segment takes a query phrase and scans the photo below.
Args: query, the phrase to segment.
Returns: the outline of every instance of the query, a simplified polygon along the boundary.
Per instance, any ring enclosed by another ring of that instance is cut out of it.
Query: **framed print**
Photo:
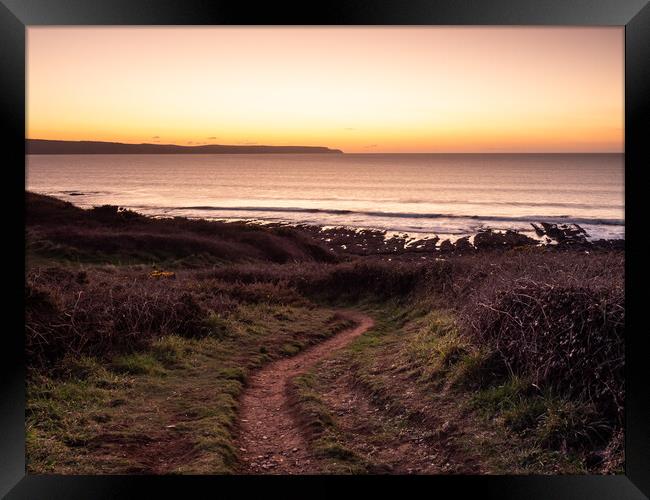
[[[645,275],[642,210],[643,168],[647,164],[648,78],[650,8],[645,1],[541,2],[332,2],[318,6],[248,6],[226,1],[1,1],[2,111],[8,125],[3,136],[9,232],[6,277],[9,301],[3,367],[1,492],[9,498],[116,498],[146,495],[197,496],[224,488],[274,487],[297,495],[334,494],[346,485],[400,492],[406,487],[492,498],[647,498],[650,493],[650,415],[642,309]]]

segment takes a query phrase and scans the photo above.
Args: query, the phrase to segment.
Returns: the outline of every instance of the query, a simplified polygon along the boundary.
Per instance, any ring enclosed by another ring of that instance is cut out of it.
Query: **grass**
[[[345,444],[346,438],[338,427],[336,419],[331,413],[320,395],[321,388],[313,371],[294,378],[289,388],[291,404],[295,413],[298,417],[302,430],[307,437],[310,449],[316,456],[325,460],[324,472],[338,474],[359,474],[368,472],[368,464],[356,453]]]
[[[330,311],[256,304],[241,307],[229,321],[232,327],[227,337],[186,338],[172,334],[157,339],[146,349],[126,355],[116,355],[107,364],[103,359],[84,356],[68,356],[61,361],[56,375],[33,374],[28,385],[27,446],[30,473],[119,473],[138,472],[193,473],[230,473],[236,464],[236,451],[233,444],[233,433],[237,409],[237,399],[251,370],[270,360],[285,355],[282,348],[287,338],[295,345],[308,345],[343,328],[345,323]],[[162,463],[154,462],[149,448]],[[184,450],[184,455],[178,457],[178,449]]]
[[[159,361],[151,353],[133,353],[133,354],[118,356],[112,360],[112,369],[118,373],[122,373],[134,375],[164,375],[166,372]]]
[[[483,473],[554,473],[621,472],[622,455],[604,453],[605,459],[594,460],[594,451],[612,447],[611,432],[603,416],[585,401],[573,401],[565,394],[538,387],[528,379],[497,369],[493,353],[471,343],[459,330],[454,315],[446,310],[423,313],[413,309],[394,306],[373,311],[378,324],[371,331],[356,340],[338,357],[343,365],[353,368],[353,378],[371,399],[375,407],[438,436],[445,435],[433,422],[444,422],[456,429],[449,453],[463,457],[458,463],[451,462],[449,472],[472,472],[462,460],[469,457],[479,462]],[[311,416],[311,425],[320,430],[312,435],[312,446],[318,450],[320,435],[330,436],[345,448],[348,441],[373,440],[373,435],[344,437],[321,400],[321,395],[340,382],[323,369],[297,382],[303,386],[301,414]],[[366,470],[382,465],[365,462],[366,457],[354,456],[354,463],[365,463]]]
[[[170,335],[165,337],[160,338],[153,342],[150,348],[151,356],[159,362],[166,368],[172,368],[183,367],[183,361],[185,356],[191,352],[191,348],[180,338],[174,335]]]

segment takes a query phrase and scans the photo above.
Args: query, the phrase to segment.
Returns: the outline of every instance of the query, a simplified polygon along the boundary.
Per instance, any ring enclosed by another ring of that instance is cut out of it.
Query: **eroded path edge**
[[[239,454],[242,464],[240,472],[252,474],[303,474],[318,473],[320,468],[310,453],[307,444],[295,419],[291,412],[286,388],[291,379],[307,371],[314,365],[345,346],[375,325],[373,319],[359,311],[340,311],[340,314],[355,322],[355,326],[342,331],[334,336],[290,358],[281,359],[266,366],[249,378],[247,386],[240,400],[238,440]]]

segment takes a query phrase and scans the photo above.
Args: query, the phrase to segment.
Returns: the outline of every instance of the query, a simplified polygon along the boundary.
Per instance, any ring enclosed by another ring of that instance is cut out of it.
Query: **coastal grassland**
[[[302,261],[334,262],[338,259],[329,249],[303,233],[286,227],[270,228],[248,224],[186,219],[182,217],[166,218],[151,218],[116,206],[106,205],[84,210],[67,202],[34,193],[26,192],[26,250],[28,259],[36,263],[53,259],[70,262],[124,265],[129,264],[163,264],[168,267],[201,267],[224,263],[261,261],[280,263]]]
[[[375,318],[375,327],[308,373],[293,380],[290,389],[293,410],[325,472],[532,473],[620,472],[623,466],[624,252],[617,250],[524,247],[497,251],[468,251],[452,255],[433,254],[427,262],[335,254],[296,230],[178,219],[152,219],[110,206],[85,211],[55,199],[28,194],[25,334],[28,366],[27,417],[27,453],[29,473],[190,473],[225,473],[237,470],[237,450],[234,446],[238,398],[251,371],[271,360],[289,356],[351,325],[334,311],[340,307],[360,309]]]
[[[362,463],[365,470],[387,469],[401,472],[506,473],[621,473],[623,469],[623,329],[624,317],[623,272],[624,259],[621,253],[586,254],[530,252],[491,255],[487,261],[476,255],[439,263],[436,270],[422,268],[404,292],[389,301],[367,292],[373,299],[360,305],[376,319],[376,327],[357,340],[326,367],[315,367],[308,375],[295,381],[296,409],[312,436],[313,450],[328,456],[321,443],[334,441],[347,452],[330,457],[340,470],[347,458],[352,469]],[[336,416],[329,394],[347,384],[347,392],[341,398],[368,399],[375,409],[356,416],[356,423],[348,416]],[[421,460],[406,460],[410,469],[403,469],[405,457],[377,454],[377,435],[383,436],[383,448],[406,446],[420,439]],[[373,417],[378,410],[387,418],[380,428],[364,429],[360,421]],[[433,432],[438,446],[429,446],[421,435]],[[381,282],[382,270],[369,282]],[[367,276],[370,268],[357,268]]]
[[[616,275],[622,272],[623,256],[608,253],[589,257],[548,254],[518,255],[490,255],[487,273],[476,255],[425,264],[362,261],[337,264],[231,265],[205,269],[176,269],[173,274],[141,266],[55,265],[31,268],[27,278],[27,345],[31,373],[28,394],[28,453],[31,471],[230,472],[238,461],[232,438],[239,395],[249,373],[265,361],[292,354],[348,325],[332,311],[341,306],[359,308],[376,319],[376,326],[351,344],[327,369],[315,369],[292,383],[294,409],[315,452],[326,464],[324,471],[342,473],[398,471],[402,456],[368,456],[367,449],[401,448],[407,435],[431,448],[421,461],[436,464],[430,471],[414,464],[412,471],[574,473],[622,470],[622,356],[599,356],[599,352],[622,353],[622,306]],[[349,388],[357,402],[367,399],[367,413],[355,416],[376,423],[369,433],[351,424],[345,427],[327,395],[334,386]],[[516,342],[524,353],[537,334],[560,336],[548,354],[523,364]],[[524,302],[519,311],[503,306],[522,293],[522,282],[535,300]],[[527,325],[538,326],[521,339],[513,330],[525,314]],[[555,308],[555,297],[545,292],[549,286],[557,286],[567,304]],[[541,296],[533,295],[537,273],[545,275]],[[576,354],[590,362],[588,367],[570,361]],[[586,369],[595,370],[599,377],[580,378]],[[581,308],[598,308],[599,314],[586,314]],[[578,341],[585,332],[591,335],[588,343]],[[150,463],[151,456],[162,457],[163,463]],[[478,308],[506,317],[496,319]],[[170,450],[186,450],[178,457]],[[574,323],[561,323],[569,315]]]
[[[62,349],[60,356],[40,359],[41,351],[33,352],[27,391],[27,452],[29,473],[230,473],[236,462],[233,440],[239,396],[249,373],[268,361],[292,354],[349,326],[349,322],[330,310],[302,304],[287,304],[271,301],[266,300],[242,301],[228,311],[204,311],[196,323],[198,330],[184,330],[171,320],[164,322],[166,329],[148,333],[132,344],[92,339],[84,344],[76,343],[73,349]],[[97,317],[77,326],[71,333],[97,330],[108,333],[107,318]],[[136,338],[142,331],[136,330],[141,323],[132,318],[130,336]],[[173,315],[174,302],[166,302],[165,314]],[[94,273],[89,273],[89,283],[95,279]],[[104,301],[96,295],[89,300]],[[72,314],[67,321],[76,322]],[[113,294],[110,287],[105,295]],[[29,327],[38,330],[32,322]]]

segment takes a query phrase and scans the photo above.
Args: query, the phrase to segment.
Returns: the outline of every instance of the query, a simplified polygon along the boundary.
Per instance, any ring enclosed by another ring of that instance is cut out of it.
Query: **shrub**
[[[199,337],[211,333],[205,322],[211,310],[228,310],[229,304],[218,295],[203,299],[182,280],[150,280],[146,273],[128,272],[114,274],[107,272],[87,273],[85,279],[79,282],[77,273],[61,268],[35,269],[28,274],[25,291],[25,302],[26,350],[31,364],[35,366],[49,366],[68,353],[77,355],[104,356],[136,350],[150,344],[152,340],[170,333],[188,337]]]
[[[499,353],[503,362],[511,372],[529,377],[536,384],[554,388],[571,396],[593,402],[602,412],[621,421],[624,395],[624,300],[622,288],[548,284],[529,281],[519,281],[494,292],[491,299],[477,303],[475,309],[469,312],[466,325],[470,334]]]

